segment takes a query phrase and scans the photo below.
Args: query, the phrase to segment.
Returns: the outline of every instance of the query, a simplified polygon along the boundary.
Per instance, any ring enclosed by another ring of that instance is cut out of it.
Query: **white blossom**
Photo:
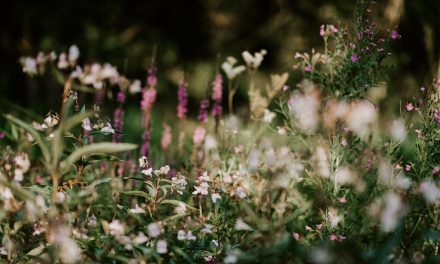
[[[246,70],[246,67],[242,65],[234,67],[237,61],[236,59],[232,57],[228,57],[226,61],[221,66],[226,75],[229,80],[233,80],[236,76],[240,74]]]
[[[158,237],[161,233],[161,229],[159,224],[157,223],[151,223],[147,226],[148,234],[152,237]]]

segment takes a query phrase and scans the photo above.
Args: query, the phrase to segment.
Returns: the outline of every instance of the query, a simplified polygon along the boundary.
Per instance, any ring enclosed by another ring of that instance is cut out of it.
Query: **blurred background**
[[[296,51],[308,51],[312,48],[322,49],[323,43],[319,35],[319,25],[324,24],[343,24],[353,17],[356,0],[235,0],[223,1],[219,0],[111,1],[64,0],[60,1],[6,1],[0,9],[0,88],[1,96],[0,107],[5,112],[5,101],[11,102],[41,116],[51,109],[58,110],[60,101],[61,86],[49,76],[29,79],[22,73],[18,60],[20,56],[36,56],[38,51],[66,51],[70,45],[75,44],[80,48],[80,64],[88,62],[108,62],[116,66],[120,72],[130,78],[144,80],[154,45],[157,45],[157,63],[159,72],[158,99],[162,103],[157,105],[156,111],[169,108],[175,109],[177,84],[183,70],[187,74],[192,111],[197,112],[197,101],[206,96],[218,64],[230,55],[240,58],[242,50],[257,51],[263,48],[268,50],[261,69],[268,73],[286,71],[291,73],[290,83],[294,83],[299,76],[292,75],[293,56]],[[395,103],[401,98],[411,98],[421,85],[429,85],[433,77],[439,77],[440,23],[440,0],[379,0],[371,9],[372,20],[384,30],[397,28],[402,36],[401,40],[393,43],[393,54],[388,63],[395,65],[388,82],[388,94],[391,101]],[[242,88],[236,99],[245,100],[246,92]],[[131,106],[138,107],[138,98],[133,98]]]

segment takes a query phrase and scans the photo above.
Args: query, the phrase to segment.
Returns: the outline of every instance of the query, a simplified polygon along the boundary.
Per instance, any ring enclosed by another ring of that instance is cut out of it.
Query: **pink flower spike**
[[[407,103],[406,106],[406,110],[409,112],[413,111],[415,108],[413,104],[411,103]]]
[[[397,31],[393,30],[393,32],[392,30],[390,36],[392,40],[396,40],[401,38],[401,36]]]
[[[320,36],[324,36],[325,34],[325,32],[324,25],[321,25],[320,28]]]

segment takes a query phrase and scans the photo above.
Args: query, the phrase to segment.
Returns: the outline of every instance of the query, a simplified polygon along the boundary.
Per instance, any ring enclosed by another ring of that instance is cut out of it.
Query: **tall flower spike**
[[[178,90],[178,98],[177,115],[179,119],[184,119],[186,116],[187,110],[188,112],[187,105],[188,101],[187,96],[187,85],[188,85],[184,79],[183,78],[180,82]]]

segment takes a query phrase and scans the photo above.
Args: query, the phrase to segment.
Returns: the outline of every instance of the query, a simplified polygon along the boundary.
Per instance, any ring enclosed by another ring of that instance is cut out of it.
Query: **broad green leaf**
[[[148,193],[141,191],[122,191],[124,192],[120,192],[123,194],[137,196],[143,197],[147,199],[148,200],[150,200],[152,198]]]
[[[22,128],[32,136],[32,137],[37,143],[41,151],[44,158],[46,165],[50,164],[51,158],[50,152],[48,147],[45,142],[36,129],[35,129],[30,125],[23,121],[9,114],[6,114],[5,117],[7,119],[18,126]]]
[[[97,143],[85,146],[76,150],[67,157],[61,164],[61,170],[63,173],[67,170],[69,166],[73,164],[82,157],[85,156],[95,154],[106,154],[127,151],[132,150],[137,148],[137,145],[133,144],[123,143],[113,143],[106,142],[102,143]]]

